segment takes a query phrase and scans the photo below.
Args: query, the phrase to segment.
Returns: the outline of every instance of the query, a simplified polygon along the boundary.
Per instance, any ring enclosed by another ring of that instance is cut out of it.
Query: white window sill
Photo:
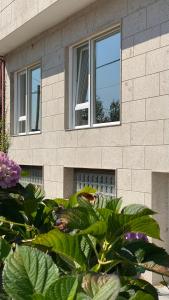
[[[105,123],[94,124],[91,126],[87,125],[83,126],[77,126],[73,128],[66,128],[65,131],[70,131],[79,130],[84,129],[82,130],[87,129],[102,128],[109,127],[120,126],[121,124],[121,122],[119,121],[115,122],[113,122]]]
[[[43,132],[39,131],[34,131],[36,132],[32,132],[22,133],[10,135],[13,137],[25,136],[32,135],[40,134]]]

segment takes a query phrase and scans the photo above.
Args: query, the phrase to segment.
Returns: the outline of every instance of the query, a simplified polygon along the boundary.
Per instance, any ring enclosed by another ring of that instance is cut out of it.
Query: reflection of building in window
[[[24,185],[25,186],[30,183],[37,185],[42,187],[43,185],[43,168],[40,166],[33,166],[21,165],[21,168],[24,174],[25,175],[21,177],[20,183]]]
[[[70,113],[70,127],[76,127],[74,128],[83,127],[96,126],[99,124],[105,124],[119,122],[120,118],[120,73],[121,41],[121,33],[117,30],[95,38],[90,39],[81,45],[70,48],[70,72],[72,80],[70,87],[69,85],[71,102],[70,105],[71,108]]]
[[[40,102],[41,94],[41,70],[40,66],[36,66],[29,68],[24,69],[20,72],[15,73],[15,82],[14,91],[15,97],[14,104],[15,114],[14,118],[15,122],[14,126],[15,130],[14,134],[23,134],[40,131],[40,122],[41,100]]]
[[[99,192],[103,193],[107,195],[116,196],[115,177],[115,171],[100,170],[80,169],[75,169],[74,176],[74,189],[75,191],[79,191],[80,190],[86,186],[90,186],[94,188],[98,192]]]

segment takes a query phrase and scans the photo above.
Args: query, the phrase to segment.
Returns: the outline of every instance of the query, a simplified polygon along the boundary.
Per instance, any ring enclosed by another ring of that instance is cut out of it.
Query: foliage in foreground
[[[4,299],[23,300],[55,300],[103,300],[127,300],[158,300],[158,295],[156,289],[146,281],[140,278],[140,274],[148,270],[162,275],[169,276],[169,257],[165,250],[148,241],[145,236],[160,240],[160,227],[153,217],[154,213],[151,209],[141,205],[130,205],[122,208],[122,200],[95,194],[91,188],[87,188],[67,199],[45,199],[44,194],[38,187],[29,184],[26,188],[18,184],[14,187],[0,190],[0,261],[3,272],[3,288],[8,296],[3,295]]]

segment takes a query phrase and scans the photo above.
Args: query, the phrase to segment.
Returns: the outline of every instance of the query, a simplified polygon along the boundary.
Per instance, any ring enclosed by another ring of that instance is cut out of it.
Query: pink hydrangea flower
[[[12,160],[10,160],[6,153],[0,152],[0,187],[3,188],[7,188],[15,186],[19,181],[21,174],[21,169],[19,165]]]

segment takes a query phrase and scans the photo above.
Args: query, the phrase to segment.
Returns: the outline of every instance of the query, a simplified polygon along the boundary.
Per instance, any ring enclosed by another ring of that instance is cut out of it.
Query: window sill
[[[35,135],[40,134],[43,132],[41,131],[38,131],[34,132],[30,132],[26,133],[14,134],[10,136],[12,137],[19,137],[24,136]]]
[[[110,127],[121,126],[121,122],[120,121],[116,121],[118,122],[107,123],[93,124],[93,126],[80,126],[73,128],[66,128],[65,131],[70,131],[81,130],[90,129],[103,128]]]

